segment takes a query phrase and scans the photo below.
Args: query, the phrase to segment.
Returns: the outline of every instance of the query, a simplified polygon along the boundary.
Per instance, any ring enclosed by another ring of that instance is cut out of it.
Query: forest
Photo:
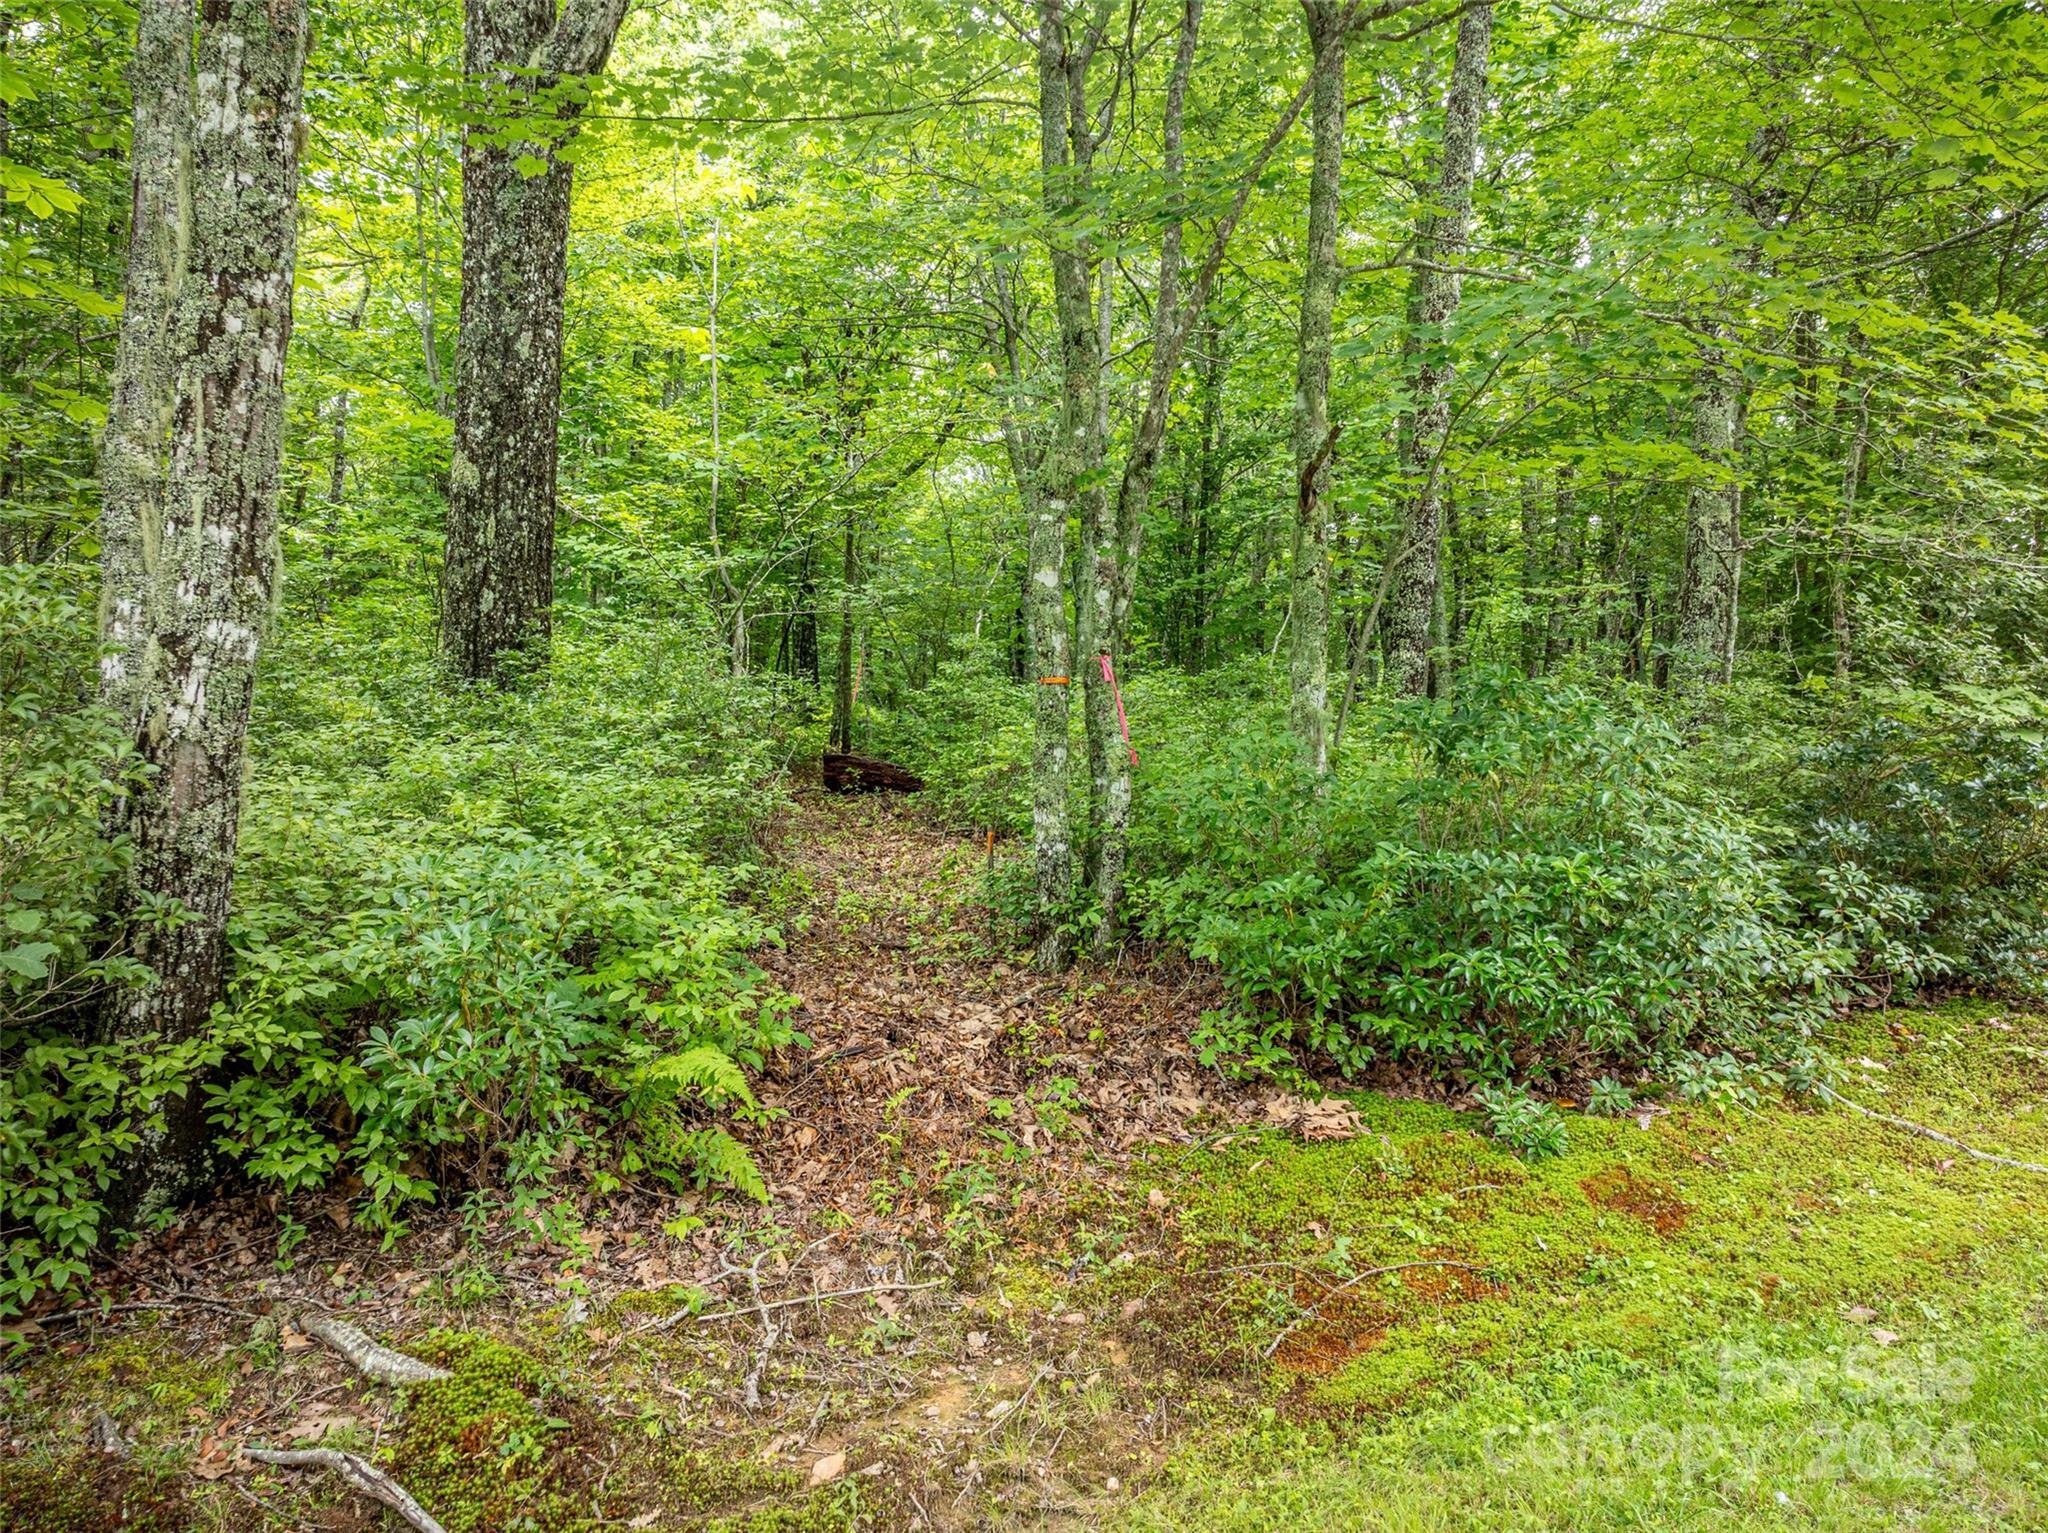
[[[1237,1530],[2012,1529],[2048,1521],[2048,54],[2042,0],[157,0],[0,1],[0,1526],[19,1530]]]

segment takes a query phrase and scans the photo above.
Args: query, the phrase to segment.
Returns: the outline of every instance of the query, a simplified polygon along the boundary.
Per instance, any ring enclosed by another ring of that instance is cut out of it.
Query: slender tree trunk
[[[103,461],[102,543],[106,604],[103,699],[123,715],[150,776],[116,811],[134,849],[114,913],[131,953],[154,973],[154,981],[109,992],[102,1022],[110,1038],[182,1040],[199,1033],[219,996],[256,660],[278,577],[277,512],[285,357],[290,335],[307,17],[306,0],[209,0],[197,29],[187,0],[145,0],[139,9],[130,270]],[[170,1101],[163,1126],[145,1132],[108,1199],[115,1222],[128,1225],[201,1186],[208,1156],[201,1094]]]
[[[1446,105],[1439,183],[1417,227],[1410,293],[1411,334],[1409,346],[1415,426],[1409,438],[1411,460],[1402,466],[1409,491],[1406,543],[1409,551],[1399,584],[1389,604],[1390,668],[1399,688],[1412,696],[1428,693],[1431,679],[1431,632],[1441,576],[1442,511],[1441,466],[1447,444],[1453,367],[1448,347],[1448,323],[1459,303],[1461,283],[1456,271],[1468,234],[1493,22],[1491,3],[1468,10],[1460,20]]]
[[[455,426],[442,597],[442,648],[459,673],[473,679],[498,675],[504,655],[545,653],[551,624],[561,360],[572,165],[558,154],[562,137],[499,145],[488,123],[470,128],[463,149],[463,260]],[[553,0],[465,0],[464,71],[472,87],[491,91],[493,118],[535,109],[533,95],[566,77],[591,76],[604,67],[628,0],[565,0],[558,15]],[[568,124],[581,110],[573,100],[554,108],[556,122]]]
[[[858,574],[857,528],[854,510],[848,505],[843,534],[840,610],[831,737],[835,751],[850,753],[852,749],[852,728],[854,653],[854,595]]]
[[[1094,285],[1098,374],[1094,390],[1094,421],[1089,436],[1089,459],[1079,497],[1081,511],[1074,577],[1076,683],[1081,686],[1089,781],[1088,815],[1082,842],[1082,878],[1088,887],[1099,889],[1104,845],[1108,827],[1114,717],[1099,657],[1111,653],[1116,593],[1120,581],[1118,551],[1103,474],[1108,430],[1108,359],[1114,339],[1113,285],[1105,268]],[[1084,82],[1069,71],[1077,101]],[[1085,114],[1077,114],[1076,132],[1086,131]],[[1128,803],[1129,783],[1125,775],[1124,798]]]
[[[1116,940],[1133,788],[1130,754],[1123,746],[1110,667],[1122,657],[1148,507],[1167,426],[1173,383],[1193,315],[1183,314],[1180,285],[1183,233],[1181,197],[1185,163],[1182,130],[1186,92],[1193,65],[1202,11],[1201,0],[1184,0],[1181,26],[1162,116],[1163,171],[1173,200],[1161,238],[1147,396],[1119,484],[1112,525],[1099,528],[1088,554],[1089,643],[1081,651],[1092,768],[1098,784],[1098,820],[1092,828],[1098,921],[1094,946],[1105,952]],[[1109,280],[1103,275],[1098,359],[1109,351]],[[1097,453],[1104,447],[1107,391],[1098,384]],[[1195,302],[1206,297],[1206,282]]]
[[[815,544],[806,542],[795,590],[794,630],[792,644],[792,675],[808,678],[815,687],[819,680],[819,670],[816,578],[814,572]]]
[[[1333,315],[1341,277],[1336,242],[1341,192],[1348,16],[1335,0],[1305,0],[1304,9],[1312,58],[1311,116],[1312,148],[1306,255],[1298,328],[1292,439],[1296,500],[1289,587],[1290,725],[1303,761],[1319,777],[1328,772],[1328,642],[1330,581],[1328,493],[1335,437],[1327,412]]]
[[[1850,600],[1849,562],[1854,533],[1854,523],[1869,439],[1869,405],[1873,382],[1866,380],[1858,392],[1854,408],[1855,420],[1843,469],[1841,497],[1835,532],[1829,584],[1834,679],[1837,687],[1846,686],[1851,678],[1853,651]]]
[[[1693,450],[1708,472],[1690,488],[1669,683],[1676,691],[1696,693],[1731,679],[1738,624],[1742,559],[1740,450],[1747,409],[1747,382],[1727,354],[1736,337],[1727,321],[1713,318],[1704,324],[1693,402]],[[1752,179],[1737,190],[1735,204],[1754,232],[1735,253],[1732,264],[1738,279],[1747,278],[1763,265],[1762,237],[1776,222],[1776,201],[1764,180],[1790,140],[1786,123],[1773,120],[1756,129],[1748,150]]]
[[[1522,605],[1521,636],[1522,666],[1525,676],[1533,679],[1544,673],[1546,616],[1538,607],[1538,594],[1543,582],[1543,547],[1541,535],[1541,481],[1539,475],[1524,476],[1520,486],[1520,531],[1522,566]]]
[[[437,280],[438,240],[430,217],[427,186],[430,169],[428,146],[421,144],[415,147],[413,187],[416,255],[419,276],[416,322],[420,339],[423,367],[435,411],[445,417],[450,414],[447,388],[442,368],[438,330]],[[416,120],[415,131],[424,135],[425,122]]]
[[[1058,417],[1040,460],[1041,489],[1033,509],[1027,591],[1036,691],[1033,830],[1037,906],[1042,932],[1036,960],[1043,971],[1062,969],[1068,958],[1068,940],[1059,923],[1071,893],[1072,849],[1067,805],[1071,662],[1066,607],[1066,519],[1079,500],[1084,475],[1099,456],[1092,443],[1096,414],[1093,392],[1101,385],[1096,316],[1090,297],[1086,257],[1075,241],[1076,169],[1070,159],[1069,61],[1063,0],[1041,0],[1039,15],[1039,88],[1041,173],[1053,273],[1061,375]]]
[[[1197,463],[1192,596],[1190,606],[1190,630],[1184,663],[1192,672],[1204,669],[1208,657],[1207,628],[1210,612],[1214,526],[1222,502],[1222,480],[1225,450],[1223,400],[1226,365],[1220,328],[1211,315],[1205,315],[1204,351],[1199,360],[1201,412],[1201,437]]]
[[[1740,499],[1737,453],[1741,413],[1740,383],[1725,358],[1725,339],[1718,336],[1705,350],[1693,397],[1693,447],[1707,474],[1688,493],[1685,546],[1678,602],[1676,646],[1670,682],[1683,693],[1729,679],[1736,619],[1741,552]]]
[[[1555,470],[1552,496],[1553,514],[1553,536],[1550,562],[1552,590],[1544,637],[1544,661],[1546,672],[1554,671],[1569,653],[1571,646],[1572,618],[1579,600],[1583,537],[1572,468],[1568,464]]]

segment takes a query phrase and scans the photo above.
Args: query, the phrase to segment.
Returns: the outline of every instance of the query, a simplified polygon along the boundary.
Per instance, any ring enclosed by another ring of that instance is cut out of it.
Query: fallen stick
[[[761,1311],[883,1292],[909,1292],[943,1286],[949,1279],[941,1278],[914,1283],[893,1281],[831,1291],[818,1291],[767,1301],[763,1304],[691,1315],[687,1310],[659,1317],[636,1328],[632,1334],[653,1330],[666,1330],[687,1321],[707,1323],[759,1316]]]
[[[1476,1271],[1474,1263],[1444,1259],[1430,1259],[1405,1262],[1363,1270],[1328,1292],[1294,1321],[1284,1328],[1264,1350],[1262,1357],[1271,1358],[1287,1337],[1320,1312],[1321,1308],[1342,1292],[1367,1278],[1408,1269],[1430,1267],[1451,1267]]]
[[[1820,1095],[1862,1116],[1951,1147],[1974,1159],[2007,1168],[2048,1175],[2048,1165],[2015,1159],[1979,1150],[1953,1137],[1909,1120],[1878,1112],[1853,1102],[1823,1083],[1815,1087]]]
[[[297,1316],[298,1329],[326,1344],[347,1360],[360,1372],[374,1381],[395,1386],[419,1384],[452,1377],[448,1370],[428,1364],[375,1342],[353,1325],[328,1315],[308,1313]]]
[[[1016,1419],[1032,1397],[1040,1383],[1054,1372],[1052,1364],[1044,1364],[1037,1369],[1015,1402],[988,1420],[979,1435],[987,1435]]]
[[[257,1462],[282,1467],[319,1467],[331,1470],[354,1490],[392,1510],[419,1533],[445,1533],[444,1527],[401,1486],[382,1470],[355,1454],[328,1448],[285,1450],[245,1448],[242,1455]]]
[[[759,1273],[761,1263],[771,1252],[765,1249],[754,1259],[747,1272],[753,1300],[762,1328],[762,1341],[757,1354],[744,1380],[744,1405],[750,1412],[760,1408],[759,1385],[771,1352],[781,1335],[781,1326],[771,1319],[761,1292]]]

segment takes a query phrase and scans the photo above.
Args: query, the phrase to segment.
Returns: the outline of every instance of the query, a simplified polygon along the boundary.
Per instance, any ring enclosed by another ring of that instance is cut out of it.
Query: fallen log
[[[332,1316],[309,1312],[297,1316],[298,1328],[307,1335],[324,1342],[348,1361],[360,1372],[377,1382],[394,1386],[412,1385],[450,1378],[450,1372],[378,1344],[357,1328]]]
[[[899,765],[880,758],[827,751],[822,758],[822,776],[825,787],[836,794],[873,791],[918,792],[926,787],[923,779]]]
[[[331,1449],[270,1450],[257,1448],[243,1448],[243,1457],[271,1466],[325,1468],[336,1474],[354,1491],[389,1508],[419,1533],[445,1533],[444,1526],[422,1507],[414,1497],[389,1475],[357,1454]]]

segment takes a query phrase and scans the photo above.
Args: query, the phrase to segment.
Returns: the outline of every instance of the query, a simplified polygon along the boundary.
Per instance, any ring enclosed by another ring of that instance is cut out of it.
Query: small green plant
[[[1761,1102],[1757,1084],[1763,1074],[1731,1055],[1724,1053],[1710,1055],[1687,1050],[1672,1062],[1669,1073],[1674,1085],[1685,1100],[1711,1107],[1722,1113],[1732,1108],[1754,1109]]]
[[[1203,1011],[1190,1040],[1202,1065],[1237,1080],[1278,1079],[1296,1074],[1290,1040],[1296,1026],[1284,1017],[1257,1018],[1241,1010],[1213,1010]]]
[[[1491,1135],[1524,1160],[1535,1162],[1564,1154],[1569,1138],[1562,1115],[1550,1104],[1540,1102],[1521,1088],[1507,1086],[1482,1089],[1474,1094],[1487,1116]]]
[[[1621,1117],[1632,1111],[1635,1105],[1634,1093],[1627,1086],[1610,1076],[1604,1076],[1594,1082],[1589,1091],[1585,1109],[1589,1115],[1607,1117]]]

